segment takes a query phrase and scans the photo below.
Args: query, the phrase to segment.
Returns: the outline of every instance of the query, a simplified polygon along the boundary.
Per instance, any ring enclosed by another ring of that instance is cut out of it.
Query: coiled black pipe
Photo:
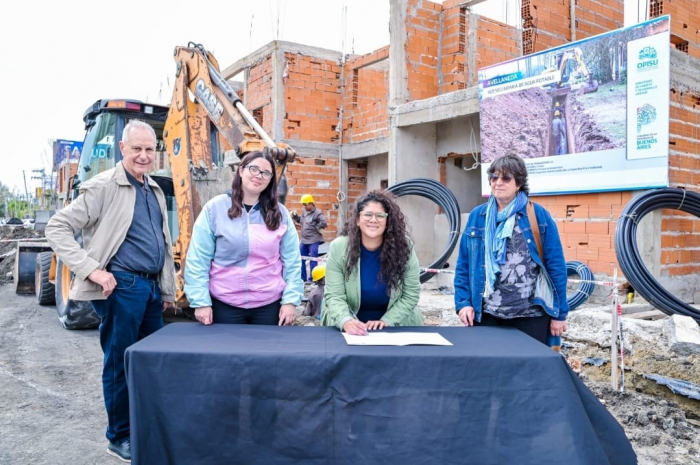
[[[632,199],[623,210],[617,222],[615,234],[615,248],[618,261],[625,276],[636,291],[656,308],[669,315],[678,314],[692,317],[700,324],[700,311],[683,302],[660,285],[658,281],[649,273],[639,253],[636,242],[637,227],[642,218],[648,213],[658,209],[676,209],[700,217],[700,194],[682,189],[676,188],[665,188],[648,191]]]
[[[443,253],[428,267],[434,269],[441,269],[449,258],[458,242],[461,226],[460,212],[458,203],[453,193],[446,187],[433,179],[425,178],[415,178],[400,182],[386,189],[399,197],[409,195],[414,195],[426,198],[434,202],[441,207],[447,217],[449,229],[448,235],[449,239]],[[425,271],[422,271],[420,275],[420,282],[424,283],[431,279],[437,273]]]
[[[573,310],[585,302],[590,296],[594,289],[594,283],[590,282],[581,282],[573,295],[567,296],[567,300],[570,310]],[[567,276],[578,275],[581,281],[594,281],[594,275],[588,266],[581,262],[577,261],[566,261]]]

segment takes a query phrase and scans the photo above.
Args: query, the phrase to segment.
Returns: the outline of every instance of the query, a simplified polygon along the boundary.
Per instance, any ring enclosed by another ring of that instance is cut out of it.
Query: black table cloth
[[[567,365],[563,357],[515,329],[487,327],[389,328],[384,331],[440,332],[454,346],[348,346],[336,328],[290,327],[173,323],[129,348],[126,357],[130,404],[133,464],[492,464],[634,464],[637,459],[621,427]]]

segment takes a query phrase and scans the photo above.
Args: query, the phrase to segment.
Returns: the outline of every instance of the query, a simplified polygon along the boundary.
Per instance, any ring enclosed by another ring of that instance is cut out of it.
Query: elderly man
[[[57,255],[76,275],[69,294],[75,300],[89,300],[100,319],[100,341],[104,354],[103,377],[103,391],[108,420],[106,435],[109,441],[107,452],[125,461],[131,461],[130,438],[129,401],[124,366],[124,353],[129,346],[164,326],[161,312],[173,304],[175,291],[175,275],[170,234],[168,229],[165,198],[161,189],[146,173],[151,169],[156,149],[156,137],[153,128],[145,122],[133,120],[125,126],[119,145],[123,159],[113,168],[98,175],[81,185],[81,194],[75,201],[52,217],[45,229],[46,238]],[[82,230],[84,248],[76,241],[75,234]]]

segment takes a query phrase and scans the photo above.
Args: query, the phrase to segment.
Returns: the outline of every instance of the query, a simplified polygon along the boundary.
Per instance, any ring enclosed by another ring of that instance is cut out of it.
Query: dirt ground
[[[482,162],[491,162],[503,154],[506,149],[515,149],[524,158],[534,158],[546,156],[546,142],[549,135],[550,116],[552,99],[542,88],[532,88],[499,96],[498,99],[484,99],[481,104],[480,117]]]
[[[10,284],[0,285],[0,405],[0,464],[115,464],[121,462],[107,454],[104,433],[106,418],[102,401],[100,376],[102,359],[97,330],[69,331],[60,327],[54,307],[39,307],[32,296],[17,296]],[[688,417],[693,408],[682,408],[660,390],[657,396],[636,392],[633,383],[625,394],[613,391],[601,370],[584,364],[582,378],[620,423],[630,439],[642,465],[675,464],[700,464],[699,422]],[[421,294],[420,306],[426,317],[426,324],[455,326],[458,322],[452,308],[452,297],[449,292],[426,289]],[[570,350],[574,356],[604,355],[606,348],[599,344],[586,344],[576,339],[577,325],[572,324]],[[299,307],[297,325],[317,325],[318,319],[303,316]],[[661,354],[659,360],[662,365],[670,360],[662,358],[673,354]]]
[[[549,140],[554,101],[559,101],[568,127],[568,133],[573,142],[568,145],[569,153],[575,153],[604,150],[624,146],[626,142],[626,91],[624,85],[605,84],[600,86],[596,92],[586,93],[579,91],[549,91],[539,88],[533,88],[501,95],[497,99],[489,98],[483,100],[480,115],[480,126],[482,134],[482,162],[491,162],[503,154],[506,149],[515,149],[524,158],[537,158],[555,154],[554,141]]]
[[[0,225],[0,284],[12,281],[12,274],[14,266],[15,252],[17,245],[17,241],[21,239],[32,239],[44,236],[42,233],[27,229],[21,226],[14,226]]]

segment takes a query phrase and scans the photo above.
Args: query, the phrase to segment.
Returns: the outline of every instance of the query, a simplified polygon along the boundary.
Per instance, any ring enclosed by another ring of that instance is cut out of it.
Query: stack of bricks
[[[468,83],[468,77],[466,73],[466,54],[465,50],[467,29],[466,18],[466,10],[453,0],[449,0],[443,3],[442,17],[441,44],[439,61],[440,65],[440,78],[439,93],[442,94],[467,88],[475,83]]]
[[[438,66],[441,5],[427,0],[408,0],[406,16],[407,20],[406,28],[408,35],[405,46],[406,54],[406,63],[408,80],[407,84],[410,100],[420,100],[438,96]]]
[[[284,92],[286,116],[285,127],[285,138],[289,140],[300,140],[324,142],[332,142],[337,141],[338,135],[336,129],[338,123],[340,103],[340,66],[334,61],[300,54],[286,53],[285,56],[288,69],[288,74],[284,81]]]
[[[531,9],[530,0],[522,0],[521,7],[522,31],[522,51],[523,55],[528,55],[534,53],[535,49],[536,33],[536,27],[533,14],[534,8]]]
[[[389,67],[388,63],[389,47],[386,46],[369,54],[354,58],[345,64],[345,82],[342,103],[344,111],[343,116],[343,143],[354,143],[388,136],[388,117]]]

